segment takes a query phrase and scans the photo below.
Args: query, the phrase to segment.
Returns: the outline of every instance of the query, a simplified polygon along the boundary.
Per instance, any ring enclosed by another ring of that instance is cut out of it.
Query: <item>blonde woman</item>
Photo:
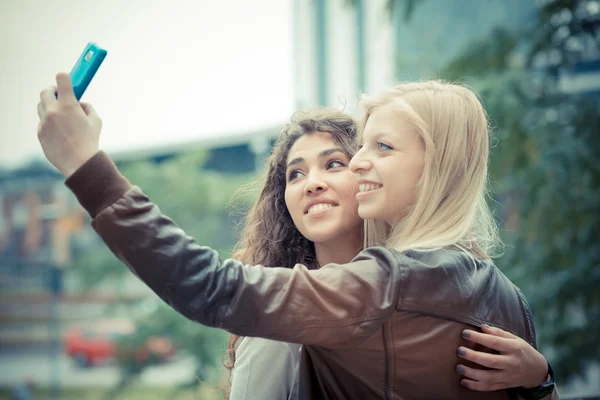
[[[494,224],[485,202],[488,149],[488,122],[477,96],[463,87],[439,82],[401,84],[378,97],[363,100],[362,147],[349,164],[359,182],[358,214],[367,221],[366,233],[372,245],[347,264],[327,264],[314,271],[299,263],[293,269],[246,265],[234,260],[221,261],[216,251],[199,245],[172,222],[139,189],[128,182],[104,153],[98,151],[100,120],[90,106],[80,107],[73,96],[67,73],[58,76],[58,102],[52,88],[41,93],[39,138],[47,157],[67,179],[67,183],[93,218],[93,226],[114,253],[163,299],[184,316],[206,325],[222,328],[236,334],[302,344],[296,398],[353,399],[470,398],[501,399],[515,398],[514,390],[504,389],[484,393],[467,389],[461,382],[465,382],[453,368],[462,361],[455,349],[464,356],[473,349],[483,350],[460,336],[489,324],[509,331],[535,348],[535,333],[530,309],[521,292],[494,266],[489,257],[498,241]],[[518,389],[525,398],[555,397],[552,379],[531,390]],[[295,212],[300,213],[308,204],[297,202]],[[545,376],[521,385],[536,386]],[[336,203],[322,211],[336,213]],[[288,162],[286,172],[296,165]]]

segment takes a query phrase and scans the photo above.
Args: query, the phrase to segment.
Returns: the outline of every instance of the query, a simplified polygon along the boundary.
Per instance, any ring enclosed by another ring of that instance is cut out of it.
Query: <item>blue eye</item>
[[[386,144],[381,142],[377,142],[377,149],[380,151],[388,151],[393,149],[392,147]]]
[[[338,160],[330,160],[327,165],[327,169],[338,168],[347,166],[342,161]]]

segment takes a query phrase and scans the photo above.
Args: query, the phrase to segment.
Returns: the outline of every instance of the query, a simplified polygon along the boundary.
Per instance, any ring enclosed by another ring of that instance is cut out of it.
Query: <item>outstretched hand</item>
[[[476,351],[461,346],[458,350],[458,355],[463,358],[485,367],[492,368],[488,370],[470,368],[465,365],[459,364],[456,369],[465,378],[460,381],[464,386],[477,391],[492,391],[516,387],[534,388],[547,381],[548,371],[548,364],[543,355],[522,339],[508,332],[496,327],[490,327],[482,326],[483,333],[472,330],[463,330],[463,337],[467,340],[497,351],[501,354],[493,354]]]
[[[60,171],[63,176],[68,177],[94,155],[99,149],[99,137],[102,125],[102,121],[89,104],[78,102],[74,94],[69,74],[59,73],[56,77],[57,86],[51,86],[41,92],[37,110],[40,121],[38,127],[38,138],[47,159]]]

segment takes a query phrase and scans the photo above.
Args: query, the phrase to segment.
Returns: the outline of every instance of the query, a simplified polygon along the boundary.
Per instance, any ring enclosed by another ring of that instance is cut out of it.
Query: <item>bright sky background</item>
[[[293,32],[290,0],[280,0],[0,0],[0,82],[3,94],[0,98],[0,167],[16,167],[34,158],[43,157],[36,135],[38,119],[36,111],[40,91],[54,83],[55,74],[60,71],[69,72],[87,43],[92,40],[108,50],[108,55],[82,99],[93,104],[104,124],[100,147],[108,151],[127,151],[212,137],[219,134],[233,134],[281,124],[288,119],[293,110],[292,61]]]

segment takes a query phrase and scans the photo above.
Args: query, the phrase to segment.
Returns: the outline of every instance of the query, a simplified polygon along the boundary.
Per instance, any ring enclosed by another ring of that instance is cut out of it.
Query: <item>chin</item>
[[[334,240],[347,233],[348,231],[347,227],[343,226],[333,226],[323,229],[315,230],[308,232],[305,236],[309,240],[316,243],[325,242],[329,241]]]
[[[328,231],[326,232],[311,232],[307,235],[305,235],[306,238],[314,243],[321,243],[330,241],[337,238],[341,234],[332,233]]]
[[[380,216],[379,213],[375,211],[377,210],[373,210],[373,207],[367,206],[359,206],[358,213],[361,219],[365,220],[368,219],[379,219]]]

